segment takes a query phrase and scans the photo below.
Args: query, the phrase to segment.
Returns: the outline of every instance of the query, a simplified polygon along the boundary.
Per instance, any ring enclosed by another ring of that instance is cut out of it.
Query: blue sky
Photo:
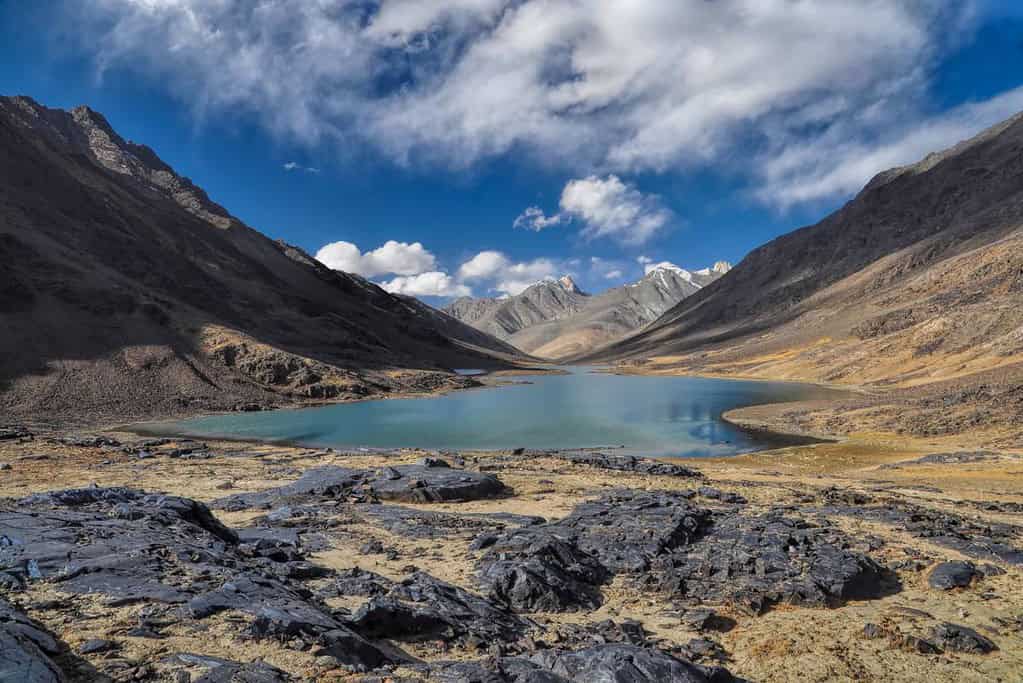
[[[0,93],[29,95],[51,107],[86,104],[104,113],[123,136],[147,144],[250,226],[318,253],[329,263],[358,271],[395,290],[424,296],[513,292],[537,279],[570,271],[585,288],[598,290],[642,276],[641,259],[699,269],[721,259],[737,262],[751,249],[777,235],[817,220],[846,201],[874,173],[954,143],[1023,108],[1023,11],[1016,2],[903,0],[759,1],[465,0],[339,0],[335,2],[212,0],[109,0],[27,3],[0,0]]]

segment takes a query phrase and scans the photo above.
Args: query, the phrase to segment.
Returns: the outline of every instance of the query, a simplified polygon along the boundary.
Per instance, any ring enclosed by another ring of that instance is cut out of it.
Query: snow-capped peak
[[[665,261],[655,264],[647,264],[645,268],[645,274],[648,276],[655,273],[672,272],[684,280],[692,282],[692,273],[670,262]]]
[[[564,275],[556,280],[554,277],[548,276],[541,280],[535,282],[524,289],[523,292],[539,287],[548,287],[558,286],[564,291],[572,293],[585,294],[578,286],[570,275]]]
[[[728,272],[732,269],[732,264],[727,261],[717,261],[713,267],[713,271],[722,275]]]

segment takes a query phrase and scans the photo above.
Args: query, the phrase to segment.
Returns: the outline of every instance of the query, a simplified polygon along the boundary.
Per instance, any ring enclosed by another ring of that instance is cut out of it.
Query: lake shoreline
[[[816,389],[814,385],[789,382],[778,384],[791,396],[754,395],[747,397],[740,395],[742,382],[714,378],[714,382],[706,386],[669,385],[696,408],[704,400],[727,403],[719,412],[713,411],[699,422],[683,420],[670,427],[681,435],[677,449],[630,439],[627,434],[616,434],[614,425],[619,424],[623,416],[609,416],[605,423],[599,414],[581,413],[588,420],[607,427],[609,438],[594,442],[590,433],[578,438],[562,435],[543,441],[535,436],[561,419],[549,424],[539,421],[532,433],[520,438],[510,435],[501,442],[489,436],[486,416],[456,412],[463,424],[451,423],[449,427],[459,429],[449,439],[438,441],[436,430],[437,420],[429,419],[432,431],[421,437],[413,423],[406,427],[408,439],[402,442],[395,439],[381,442],[380,435],[389,434],[386,421],[378,427],[366,426],[361,422],[375,413],[356,413],[360,416],[330,410],[340,404],[327,403],[315,407],[299,406],[248,414],[228,413],[213,413],[183,421],[174,419],[117,425],[112,429],[162,437],[211,438],[234,441],[261,441],[274,444],[343,449],[385,449],[424,447],[439,450],[498,451],[521,447],[537,450],[574,450],[580,448],[609,447],[636,455],[669,459],[716,457],[728,449],[734,455],[792,445],[826,442],[832,440],[830,436],[769,429],[729,418],[736,409],[791,401],[792,391]],[[458,409],[447,403],[437,404],[441,422],[450,410],[462,410],[476,405],[469,390],[428,395],[390,396],[388,401],[358,401],[363,407],[376,403],[386,416],[395,413],[400,422],[408,421],[401,415],[419,415],[425,410],[434,410],[430,402],[440,396],[454,400],[464,408]],[[614,410],[637,410],[630,401],[617,393],[625,388],[634,393],[653,394],[658,401],[671,400],[670,395],[642,384],[633,386],[628,382],[623,388],[593,387],[597,393],[612,392]],[[572,391],[581,391],[594,400],[585,378],[595,373],[584,367],[569,371],[557,369],[533,377],[549,383],[562,376],[575,378]],[[644,432],[640,424],[628,424],[632,435],[642,431],[645,440],[659,439],[662,444],[673,443],[656,415],[668,406],[647,408],[651,422],[660,432]],[[475,389],[499,389],[508,385],[531,388],[536,382],[521,380],[506,382],[499,380],[502,375],[485,376]],[[322,433],[310,437],[288,436],[288,430],[312,433],[320,422],[351,440],[333,440]],[[548,421],[552,410],[560,416],[560,408],[547,405],[548,387],[535,387],[544,399],[542,412],[533,416]],[[725,425],[732,430],[714,438],[684,436]],[[341,426],[344,416],[357,420],[362,432],[351,433]],[[502,395],[503,400],[533,406],[523,395]],[[689,414],[688,403],[680,406],[671,405],[671,413]],[[242,432],[252,428],[245,425],[255,426],[262,433],[232,433],[232,428]],[[533,424],[525,415],[520,424],[527,430]],[[513,378],[529,377],[525,372],[515,372]],[[504,414],[498,406],[483,408]],[[763,393],[759,387],[766,387],[768,383],[758,383],[757,393]],[[553,390],[555,396],[567,390],[561,386],[561,391]],[[399,402],[408,401],[408,405],[394,405]],[[293,428],[288,426],[290,420],[295,421]],[[567,413],[569,419],[578,419]]]

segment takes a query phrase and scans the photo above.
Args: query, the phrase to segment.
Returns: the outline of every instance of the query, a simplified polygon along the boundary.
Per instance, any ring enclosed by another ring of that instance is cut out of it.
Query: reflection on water
[[[568,448],[600,446],[624,446],[631,452],[663,456],[701,456],[738,454],[764,446],[762,441],[720,420],[721,412],[746,405],[832,397],[836,392],[807,385],[679,377],[617,376],[573,368],[570,374],[521,377],[515,386],[468,391],[427,398],[370,401],[317,408],[205,417],[158,427],[163,431],[201,436],[293,441],[316,446],[351,447],[391,447],[412,446],[440,449]]]

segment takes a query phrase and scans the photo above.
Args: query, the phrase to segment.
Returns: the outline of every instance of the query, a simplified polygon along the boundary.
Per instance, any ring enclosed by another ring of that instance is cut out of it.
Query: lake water
[[[570,448],[624,446],[626,451],[644,455],[689,457],[733,455],[773,445],[762,437],[753,436],[719,419],[729,409],[756,404],[835,397],[838,392],[809,385],[680,377],[619,376],[572,367],[569,374],[514,377],[521,384],[464,391],[427,398],[378,400],[304,409],[218,415],[156,425],[145,431],[196,436],[293,442],[322,447],[418,447],[436,449]]]

